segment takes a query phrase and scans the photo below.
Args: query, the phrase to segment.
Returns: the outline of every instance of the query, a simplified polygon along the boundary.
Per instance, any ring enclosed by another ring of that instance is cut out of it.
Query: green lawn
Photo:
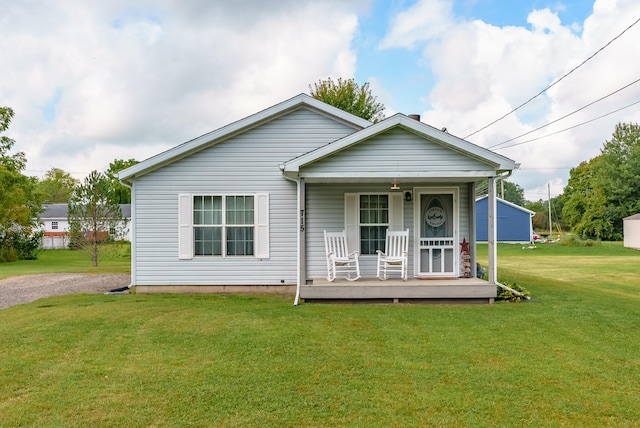
[[[615,244],[581,248],[548,245],[525,251],[519,246],[499,246],[500,276],[514,278],[531,291],[534,300],[528,303],[483,305],[292,305],[292,296],[186,295],[74,295],[46,299],[0,311],[0,426],[240,426],[382,426],[638,426],[640,409],[640,254]]]
[[[130,243],[121,243],[105,244],[100,246],[99,252],[98,267],[93,267],[89,253],[82,251],[72,251],[67,249],[49,250],[41,250],[37,260],[24,260],[8,263],[0,263],[0,279],[20,275],[50,273],[130,273],[131,262],[130,257]]]

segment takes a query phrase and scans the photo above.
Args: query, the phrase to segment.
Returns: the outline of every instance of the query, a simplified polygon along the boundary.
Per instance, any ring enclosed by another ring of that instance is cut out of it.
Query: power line
[[[640,82],[640,78],[634,81],[613,92],[598,99],[572,112],[565,115],[546,124],[525,133],[489,147],[491,149],[496,147],[507,143],[519,138],[530,134],[548,126],[566,118],[576,113],[589,107],[594,104],[603,100],[631,86],[636,83]]]
[[[485,126],[470,134],[463,138],[466,139],[491,126],[515,112],[539,96],[571,74],[607,47],[640,21],[639,17],[634,23],[629,26],[590,56],[568,72],[535,95],[526,101],[507,113]]]
[[[498,149],[504,149],[524,144],[545,138],[579,127],[618,112],[634,105],[640,103],[640,100],[637,101],[620,108],[610,112],[589,120],[575,125],[552,133],[547,135],[542,136],[521,142],[512,144],[507,146],[501,147]]]

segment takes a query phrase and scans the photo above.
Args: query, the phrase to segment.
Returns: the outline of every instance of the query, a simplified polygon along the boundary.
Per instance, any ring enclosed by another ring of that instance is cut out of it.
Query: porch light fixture
[[[406,191],[404,195],[404,198],[406,202],[411,202],[412,200],[412,193],[410,191]]]
[[[390,189],[393,190],[400,190],[400,188],[396,180],[394,179],[393,181]]]

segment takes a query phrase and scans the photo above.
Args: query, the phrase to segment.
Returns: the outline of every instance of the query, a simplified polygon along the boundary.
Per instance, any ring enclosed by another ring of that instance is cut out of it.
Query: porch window
[[[248,195],[204,196],[195,195],[193,199],[193,255],[198,256],[243,256],[254,255],[254,196]]]
[[[347,235],[348,247],[352,249],[359,249],[361,255],[375,255],[377,250],[385,250],[386,230],[404,230],[404,201],[403,194],[399,192],[392,192],[388,193],[345,193],[345,230]]]
[[[380,249],[384,251],[386,231],[389,227],[389,196],[386,194],[370,195],[365,194],[360,195],[359,208],[360,251],[361,255],[367,255],[376,254],[376,250]]]

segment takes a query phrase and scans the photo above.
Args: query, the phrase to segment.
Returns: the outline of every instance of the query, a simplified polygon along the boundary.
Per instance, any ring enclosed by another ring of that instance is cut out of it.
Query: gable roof
[[[536,214],[535,212],[520,206],[516,204],[506,200],[496,197],[496,201],[512,207],[519,210],[527,213],[531,215],[532,216]],[[485,195],[476,199],[476,204],[480,201],[488,198],[488,195]]]
[[[341,151],[389,130],[393,128],[399,127],[437,144],[491,166],[497,173],[514,170],[519,166],[515,161],[438,129],[399,113],[386,119],[317,149],[283,163],[280,167],[284,174],[296,174],[303,167]]]
[[[295,110],[302,108],[307,108],[344,123],[354,128],[354,131],[370,126],[371,122],[315,99],[305,94],[300,94],[294,97],[254,114],[179,145],[175,147],[119,172],[118,176],[120,180],[130,183],[136,177],[147,173],[204,149],[210,146]]]
[[[40,217],[41,220],[48,219],[68,219],[68,204],[45,204],[43,206],[44,210]],[[123,218],[131,218],[131,204],[119,204]]]

